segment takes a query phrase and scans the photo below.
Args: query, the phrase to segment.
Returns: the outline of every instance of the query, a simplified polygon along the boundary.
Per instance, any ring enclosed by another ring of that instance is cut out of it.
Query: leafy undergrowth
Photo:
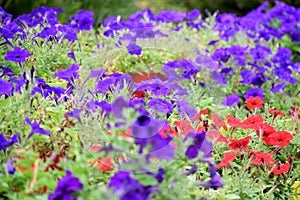
[[[273,9],[265,3],[242,18],[231,14],[212,13],[209,18],[202,18],[200,12],[196,10],[186,13],[167,10],[155,14],[148,10],[143,10],[130,16],[128,20],[117,17],[108,17],[98,29],[93,29],[93,12],[83,10],[73,16],[67,24],[60,24],[56,16],[62,9],[42,7],[12,20],[12,16],[1,9],[0,14],[1,69],[0,80],[0,164],[0,199],[138,199],[299,199],[300,155],[299,73],[300,9],[277,2]]]

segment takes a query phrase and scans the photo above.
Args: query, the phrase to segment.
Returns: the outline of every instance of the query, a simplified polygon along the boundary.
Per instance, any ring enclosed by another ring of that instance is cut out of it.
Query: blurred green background
[[[106,17],[114,15],[120,15],[124,18],[126,18],[131,14],[143,8],[149,8],[155,12],[166,9],[182,11],[188,11],[197,8],[204,14],[206,8],[211,12],[218,10],[221,12],[232,12],[238,15],[244,15],[251,10],[259,6],[265,0],[0,0],[0,6],[15,17],[21,14],[30,12],[35,8],[41,6],[59,7],[64,9],[64,13],[59,15],[59,18],[63,23],[67,21],[71,15],[75,14],[78,10],[83,9],[92,10],[95,14],[95,18],[96,22],[102,22]],[[300,7],[300,0],[282,0],[283,2],[296,7]],[[274,4],[274,0],[269,0],[270,4]]]

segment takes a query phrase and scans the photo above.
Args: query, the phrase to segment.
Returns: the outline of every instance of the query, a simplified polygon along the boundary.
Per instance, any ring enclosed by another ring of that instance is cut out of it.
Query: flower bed
[[[94,27],[93,12],[82,10],[74,15],[67,24],[60,24],[56,16],[62,9],[44,7],[38,8],[13,20],[11,15],[0,9],[0,40],[1,44],[0,73],[0,167],[0,199],[139,199],[297,199],[300,173],[299,99],[300,63],[300,9],[278,2],[271,8],[266,2],[243,17],[237,17],[233,14],[211,14],[205,19],[197,9],[187,13],[166,10],[155,14],[146,9],[131,15],[128,20],[117,17],[108,17],[100,27]]]

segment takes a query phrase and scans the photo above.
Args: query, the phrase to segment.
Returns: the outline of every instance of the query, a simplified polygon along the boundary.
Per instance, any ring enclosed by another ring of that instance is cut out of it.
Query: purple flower
[[[8,160],[6,163],[6,168],[8,173],[12,175],[14,174],[16,170],[14,166],[13,165],[11,160]]]
[[[20,62],[24,62],[30,55],[29,51],[25,50],[27,49],[22,49],[18,47],[16,47],[12,50],[7,52],[6,57],[5,55],[5,60],[7,61]]]
[[[73,117],[77,119],[80,123],[82,123],[81,120],[80,115],[83,110],[82,108],[80,109],[73,108],[72,112],[67,112],[66,115],[68,117]]]
[[[228,106],[233,106],[239,103],[240,101],[240,94],[233,94],[228,96],[222,101],[222,103],[223,105]]]
[[[216,168],[215,165],[210,164],[210,173],[211,179],[209,181],[205,182],[200,182],[196,184],[196,185],[200,187],[202,186],[210,188],[217,189],[221,187],[223,187],[223,185],[221,181],[221,176],[216,172]]]
[[[249,52],[250,57],[252,58],[254,62],[265,62],[267,57],[272,53],[270,49],[268,47],[257,44],[256,44],[255,48],[251,48]]]
[[[54,38],[56,36],[57,32],[57,27],[53,26],[51,27],[47,27],[42,30],[37,36],[41,38],[47,38],[52,37]]]
[[[89,78],[99,78],[104,77],[106,69],[99,69],[97,70],[91,70],[89,76]]]
[[[222,85],[223,85],[227,84],[227,80],[225,76],[224,75],[217,71],[213,71],[212,73],[211,71],[211,76],[215,82],[216,83]]]
[[[81,190],[83,189],[83,185],[77,177],[73,176],[72,172],[68,170],[66,172],[66,176],[65,176],[58,181],[55,191],[48,196],[49,200],[60,200],[64,199],[67,200],[74,200],[77,199],[73,197],[73,193],[79,190]]]
[[[147,115],[142,115],[140,116],[136,119],[135,124],[142,127],[148,126],[151,122],[151,117],[150,117]]]
[[[148,106],[153,110],[158,113],[161,113],[166,114],[172,112],[173,109],[173,105],[165,100],[164,100],[160,98],[154,98],[156,99],[152,99],[148,102]]]
[[[7,141],[3,133],[1,133],[0,136],[0,151],[3,151],[8,147],[18,142],[19,135],[17,134],[15,134],[8,140]]]
[[[196,133],[192,133],[194,132],[189,133],[185,140],[189,137],[193,137],[193,141],[192,143],[187,149],[185,153],[186,157],[190,159],[193,159],[197,157],[200,151],[205,140],[206,134],[203,130],[202,132]]]
[[[71,27],[64,25],[60,25],[62,26],[58,26],[58,30],[62,33],[61,34],[58,38],[60,40],[64,39],[65,37],[68,41],[72,42],[77,40],[77,36],[75,31],[73,30],[75,29],[69,28]]]
[[[13,71],[9,68],[8,67],[4,67],[0,65],[0,69],[2,69],[2,74],[0,76],[1,79],[3,76],[10,76],[8,77],[14,76],[14,75]]]
[[[152,79],[148,81],[145,81],[139,84],[135,91],[144,91],[146,90],[151,92],[152,94],[157,96],[164,95],[166,96],[170,94],[170,89],[167,87],[165,82],[163,82],[159,79]]]
[[[241,77],[242,75],[243,80],[240,81],[240,83],[247,84],[251,84],[252,80],[254,76],[253,72],[251,70],[247,69],[243,70],[240,72]]]
[[[277,84],[272,86],[270,90],[270,92],[279,92],[284,89],[286,82],[284,81],[282,82],[281,82]]]
[[[71,17],[71,22],[69,24],[71,27],[80,31],[81,30],[91,30],[93,27],[94,21],[93,16],[94,16],[93,12],[84,10],[80,10],[78,13]]]
[[[112,105],[112,111],[115,118],[124,118],[122,113],[123,109],[123,108],[127,108],[128,106],[128,101],[127,101],[121,96],[117,98]]]
[[[128,47],[126,47],[128,51],[129,54],[132,55],[141,55],[142,49],[139,45],[132,43],[128,45],[126,46]]]
[[[225,63],[227,62],[230,56],[231,55],[227,53],[227,49],[225,48],[219,48],[215,50],[211,56],[212,59],[216,61],[221,61]]]
[[[70,82],[74,79],[78,79],[79,77],[79,75],[77,71],[79,70],[79,65],[75,64],[72,64],[70,67],[64,70],[60,70],[54,74],[54,76],[67,81]]]
[[[227,48],[227,53],[232,56],[236,60],[236,64],[239,66],[245,66],[246,62],[246,51],[245,53],[246,47],[242,47],[238,45],[232,45],[231,47]]]
[[[0,24],[5,25],[9,23],[12,18],[12,15],[8,13],[1,7],[0,8]]]
[[[13,90],[13,84],[9,82],[8,82],[5,80],[0,79],[0,96],[4,94],[8,95],[9,96],[12,94]]]
[[[75,63],[77,62],[76,59],[74,51],[72,51],[68,53],[67,56],[71,58],[72,58]]]
[[[175,23],[183,21],[183,20],[186,16],[186,13],[182,12],[179,12],[171,10],[166,10],[158,12],[156,21],[167,22],[175,22]]]
[[[263,100],[264,98],[264,91],[262,89],[258,88],[252,88],[246,91],[244,96],[245,98],[246,99],[247,99],[251,96],[255,97],[258,96]]]
[[[191,11],[186,15],[186,19],[191,21],[197,19],[201,14],[199,10],[195,9]]]
[[[266,79],[266,78],[263,73],[260,72],[256,74],[255,75],[252,79],[251,83],[254,85],[259,86],[261,86],[265,83]]]
[[[119,198],[121,200],[149,200],[153,192],[158,191],[158,187],[156,186],[145,186],[141,184],[135,179],[130,176],[130,172],[126,171],[119,171],[114,174],[111,178],[108,185],[113,188],[114,188],[115,193]]]
[[[52,133],[48,130],[46,130],[40,127],[40,125],[35,121],[34,120],[33,124],[28,117],[25,118],[25,122],[31,126],[31,131],[27,137],[28,140],[34,133],[38,133],[44,135],[48,135],[48,136]]]

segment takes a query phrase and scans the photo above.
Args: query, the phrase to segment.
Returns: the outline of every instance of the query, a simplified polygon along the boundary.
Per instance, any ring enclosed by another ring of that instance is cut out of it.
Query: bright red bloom
[[[142,90],[138,90],[140,91],[136,91],[131,94],[131,99],[135,98],[133,97],[140,98],[144,98],[144,97],[148,98],[148,96],[146,92]]]
[[[259,130],[263,124],[263,117],[260,115],[253,115],[249,117],[240,124],[240,127],[243,129],[250,129]]]
[[[286,117],[286,115],[280,110],[276,110],[271,108],[271,109],[268,110],[268,114],[269,113],[274,115],[274,119],[275,118],[279,115],[283,116],[281,117]]]
[[[276,162],[274,161],[273,157],[272,159],[273,153],[259,152],[253,152],[254,158],[254,162],[253,160],[250,164],[251,166],[256,165],[266,165],[264,166],[272,165]]]
[[[199,114],[208,115],[209,112],[208,109],[202,109],[204,110],[200,110],[199,113]]]
[[[265,141],[266,145],[271,145],[283,147],[287,146],[293,138],[293,135],[286,131],[278,131],[262,139]]]
[[[275,128],[274,127],[267,124],[268,123],[263,123],[261,126],[262,136],[265,137],[266,137],[276,132]],[[259,135],[259,131],[261,130],[257,130],[258,135]]]
[[[97,160],[93,160],[89,161],[89,164],[93,165],[97,167],[99,171],[109,171],[113,170],[114,166],[110,157],[106,157],[104,158],[98,158]]]
[[[250,110],[252,110],[256,108],[262,108],[264,103],[260,98],[259,96],[253,97],[254,96],[250,96],[245,102],[246,103],[246,107]]]
[[[247,150],[247,146],[249,143],[249,142],[252,138],[251,136],[247,136],[247,137],[237,140],[230,140],[229,144],[228,145],[230,149],[235,150],[241,151],[242,150]]]
[[[219,164],[216,165],[216,166],[218,169],[222,167],[230,167],[230,162],[232,162],[235,158],[237,155],[236,153],[230,152],[225,152],[224,155],[224,157]]]
[[[277,163],[276,165],[275,163],[275,167],[272,172],[275,176],[276,175],[286,173],[290,170],[290,164],[288,163],[283,164]]]
[[[236,128],[240,126],[241,122],[240,120],[231,115],[230,115],[226,117],[227,122],[232,128]]]
[[[169,135],[177,137],[178,136],[178,132],[176,130],[172,129],[170,125],[168,123],[164,128],[158,131],[158,132],[162,137],[163,138],[167,138],[168,136]]]

